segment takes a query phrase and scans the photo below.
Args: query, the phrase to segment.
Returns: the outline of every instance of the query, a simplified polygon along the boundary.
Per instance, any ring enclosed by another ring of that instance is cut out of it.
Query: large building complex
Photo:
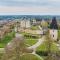
[[[20,23],[20,27],[23,28],[30,28],[31,26],[30,20],[23,19],[25,20],[21,20]]]

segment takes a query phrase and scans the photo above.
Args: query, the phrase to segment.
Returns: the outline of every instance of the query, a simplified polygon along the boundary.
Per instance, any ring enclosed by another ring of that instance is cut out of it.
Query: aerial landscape
[[[5,60],[29,60],[27,59],[34,60],[46,60],[50,59],[50,60],[54,59],[52,60],[56,60],[60,59],[60,20],[59,16],[50,16],[46,15],[42,16],[38,15],[12,15],[8,16],[0,16],[0,59]]]
[[[0,60],[60,60],[60,0],[0,0]]]

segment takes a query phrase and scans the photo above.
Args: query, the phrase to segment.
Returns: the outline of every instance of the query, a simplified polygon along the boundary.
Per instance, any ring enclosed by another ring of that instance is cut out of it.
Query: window
[[[54,38],[54,35],[53,36]]]

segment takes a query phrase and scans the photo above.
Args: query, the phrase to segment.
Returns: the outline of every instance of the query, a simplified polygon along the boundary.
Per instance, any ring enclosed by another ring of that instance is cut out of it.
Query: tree
[[[2,60],[20,60],[21,58],[20,57],[24,55],[26,53],[31,53],[33,51],[29,49],[28,50],[24,42],[24,38],[22,37],[17,37],[15,38],[9,43],[8,44],[5,48],[5,53],[3,58],[5,58]]]
[[[56,57],[57,59],[56,53],[57,52],[52,50],[52,45],[54,41],[54,40],[51,39],[48,31],[46,36],[47,46],[48,51],[47,49],[48,52],[48,55],[46,59],[44,60],[57,60]]]
[[[42,28],[47,28],[48,27],[48,23],[44,20],[42,20],[41,24]]]

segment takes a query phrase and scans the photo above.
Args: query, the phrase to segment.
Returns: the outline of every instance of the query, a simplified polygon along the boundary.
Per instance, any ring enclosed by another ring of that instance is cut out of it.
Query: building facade
[[[20,25],[21,28],[30,28],[31,26],[30,20],[21,20]]]
[[[57,22],[55,16],[52,20],[51,24],[50,25],[50,30],[49,31],[51,39],[57,41],[58,37],[58,27]]]

